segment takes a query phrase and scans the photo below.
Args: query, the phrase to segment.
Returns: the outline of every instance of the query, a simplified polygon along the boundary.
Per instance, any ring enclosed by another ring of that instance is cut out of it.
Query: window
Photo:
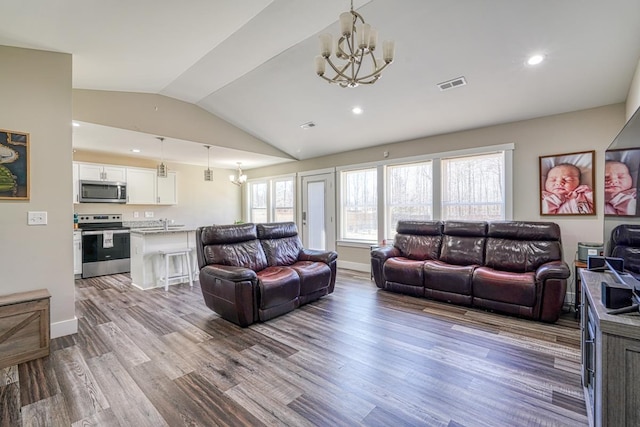
[[[398,221],[403,220],[482,220],[486,221],[510,219],[512,215],[512,154],[515,144],[504,144],[487,147],[482,147],[363,165],[356,165],[342,169],[339,176],[340,213],[339,220],[339,239],[351,242],[358,246],[362,243],[370,244],[394,237]]]
[[[345,171],[341,172],[341,196],[342,200],[341,225],[341,236],[346,239],[353,240],[377,241],[378,237],[378,231],[377,204],[378,200],[377,191],[377,168],[366,169]]]
[[[273,190],[272,201],[273,209],[272,216],[273,222],[277,222],[294,221],[294,197],[293,193],[294,185],[293,178],[289,178],[285,179],[273,180]]]
[[[250,221],[256,223],[268,222],[267,211],[267,206],[268,182],[256,182],[249,184],[250,192],[249,200],[250,212]]]
[[[264,180],[248,182],[248,220],[255,223],[278,222],[294,221],[295,217],[294,176],[283,177]]]
[[[504,156],[502,152],[489,154],[441,159],[441,181],[442,185],[441,216],[443,220],[459,219],[466,220],[496,220],[505,219],[504,175]]]
[[[433,192],[432,161],[388,166],[386,170],[386,229],[385,236],[394,237],[398,220],[428,220],[433,218]]]

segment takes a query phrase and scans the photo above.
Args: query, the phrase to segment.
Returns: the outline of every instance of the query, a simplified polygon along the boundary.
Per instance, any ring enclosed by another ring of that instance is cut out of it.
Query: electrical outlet
[[[139,218],[139,212],[135,211],[133,214],[134,219],[135,218]]]
[[[152,211],[146,211],[145,214],[145,218],[153,218],[154,216],[154,212]]]
[[[46,225],[47,223],[47,213],[46,211],[42,212],[29,211],[28,214],[28,225]]]

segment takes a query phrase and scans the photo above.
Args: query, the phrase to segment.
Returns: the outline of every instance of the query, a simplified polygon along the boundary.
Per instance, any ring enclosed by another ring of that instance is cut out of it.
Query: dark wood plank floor
[[[340,269],[335,293],[284,316],[243,329],[221,319],[205,306],[198,286],[181,285],[144,291],[131,287],[128,274],[76,280],[76,308],[80,333],[52,340],[51,356],[0,370],[0,426],[274,426],[571,426],[588,425],[579,373],[579,326],[571,314],[551,325],[379,291],[366,274]]]

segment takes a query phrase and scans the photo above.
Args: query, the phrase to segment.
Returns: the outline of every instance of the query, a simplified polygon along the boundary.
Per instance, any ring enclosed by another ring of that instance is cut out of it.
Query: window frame
[[[390,238],[386,225],[386,167],[404,164],[418,163],[424,161],[432,161],[433,196],[432,209],[433,219],[437,220],[442,217],[441,206],[442,195],[441,172],[441,159],[487,154],[498,152],[503,152],[505,174],[503,186],[505,195],[504,210],[505,220],[511,220],[513,216],[513,152],[515,148],[515,143],[504,144],[449,151],[374,162],[369,162],[336,167],[336,197],[338,201],[337,223],[337,243],[342,246],[352,246],[363,247],[378,243]],[[368,168],[377,168],[377,183],[378,201],[377,208],[378,230],[378,237],[376,241],[370,240],[365,241],[346,238],[343,232],[343,193],[342,172],[346,171],[367,169]]]
[[[247,222],[256,222],[252,216],[252,185],[267,184],[266,205],[267,223],[276,222],[274,221],[276,205],[274,192],[275,190],[275,182],[291,181],[292,185],[292,206],[293,210],[291,222],[295,222],[297,218],[298,207],[297,206],[297,174],[288,174],[276,176],[248,179],[243,189],[247,189],[244,191],[243,216]]]

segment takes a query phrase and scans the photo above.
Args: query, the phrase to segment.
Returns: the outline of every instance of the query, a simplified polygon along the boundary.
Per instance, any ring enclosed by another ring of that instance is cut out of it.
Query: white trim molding
[[[51,339],[74,334],[78,332],[78,320],[76,316],[72,319],[66,320],[59,322],[51,323],[50,327],[50,331]]]

